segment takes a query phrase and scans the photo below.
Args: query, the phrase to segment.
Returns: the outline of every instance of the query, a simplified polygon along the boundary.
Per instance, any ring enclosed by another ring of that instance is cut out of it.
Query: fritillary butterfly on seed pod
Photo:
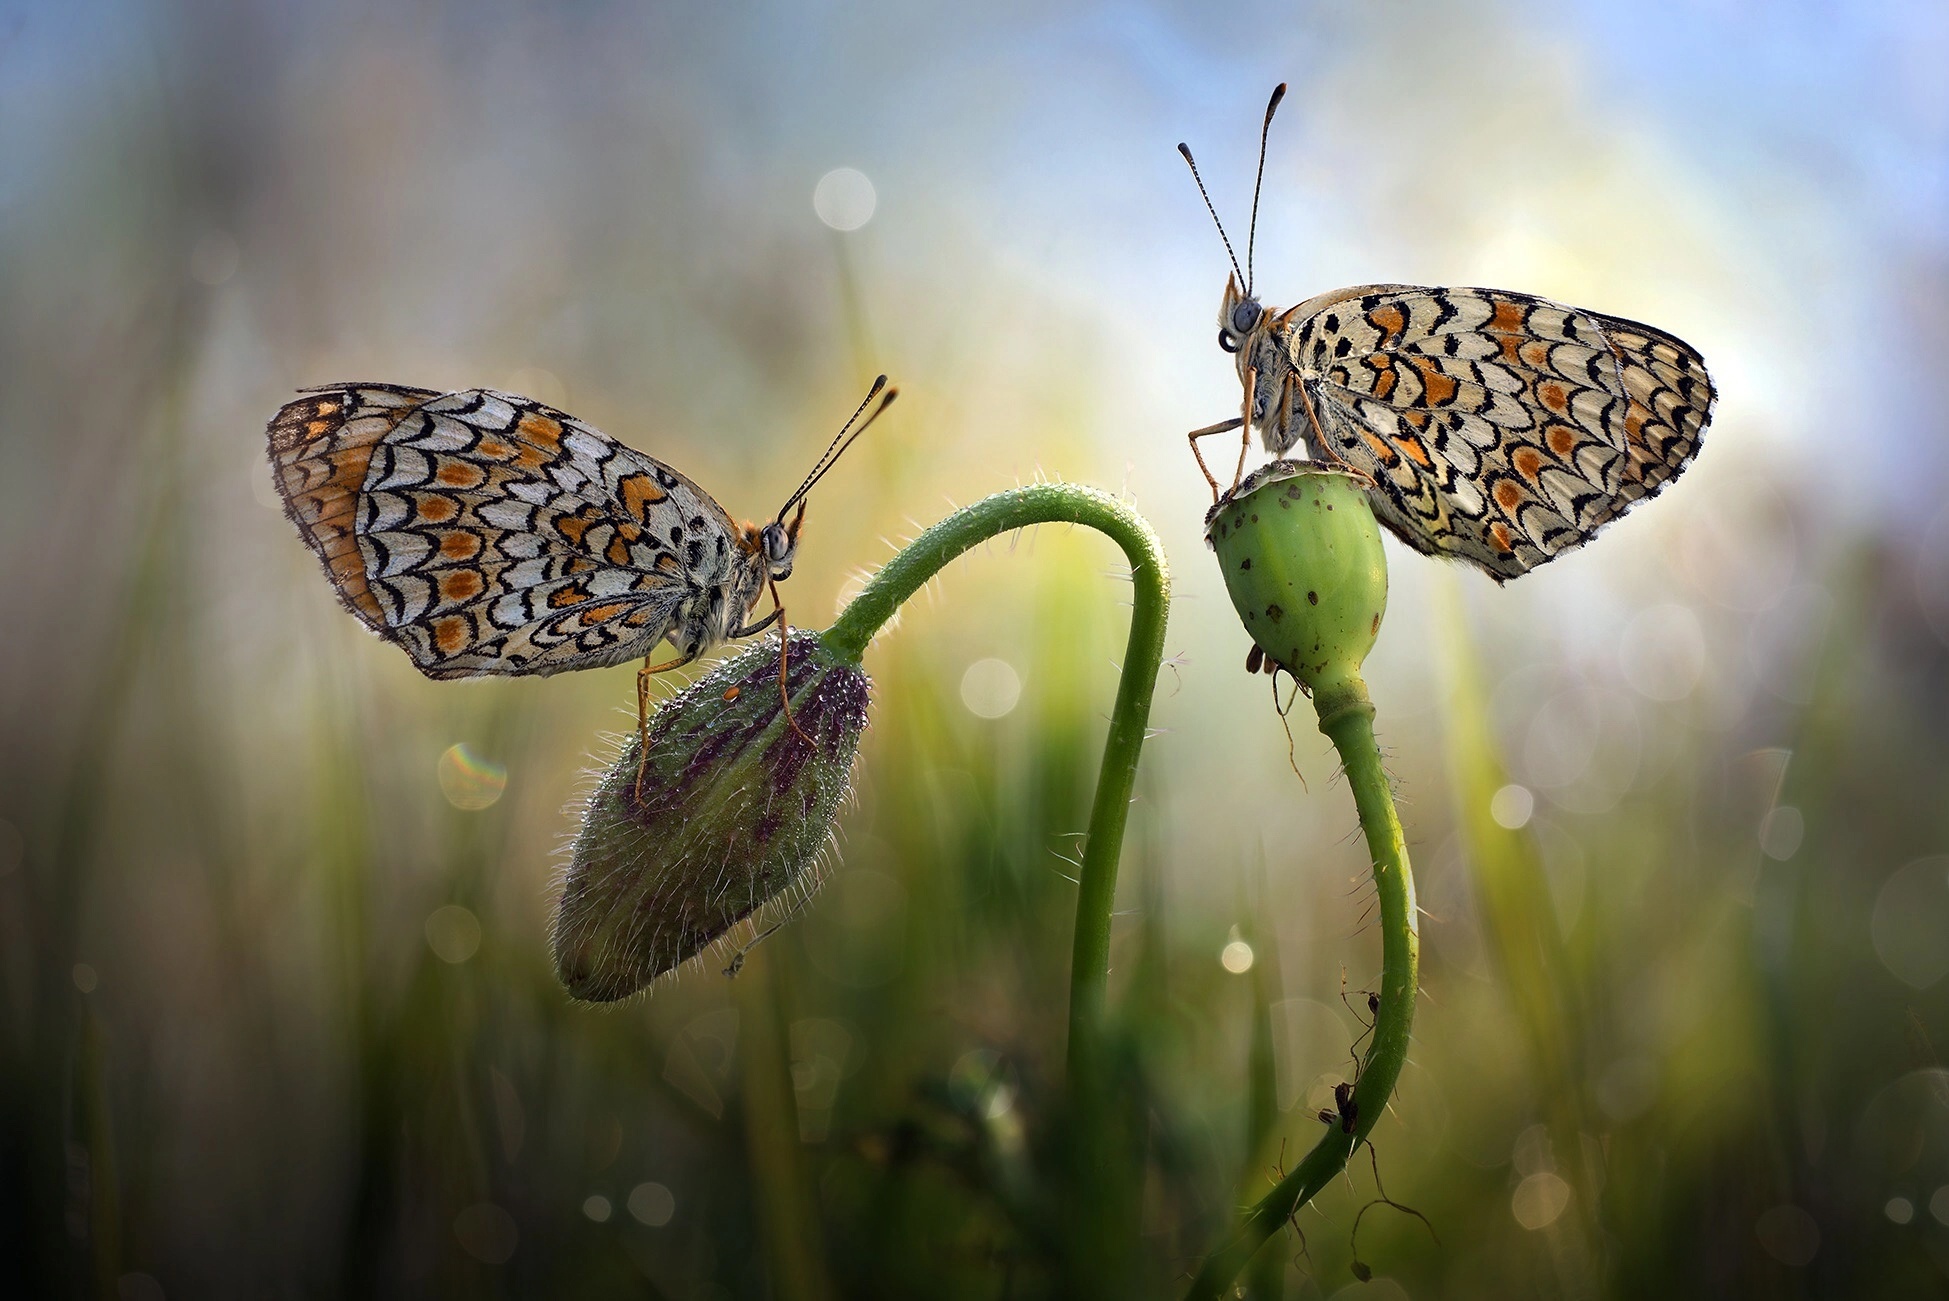
[[[1219,346],[1234,355],[1245,395],[1239,416],[1190,433],[1191,445],[1216,497],[1221,489],[1196,448],[1200,437],[1241,429],[1240,474],[1255,426],[1267,451],[1279,456],[1303,441],[1312,460],[1341,463],[1369,480],[1368,496],[1378,519],[1415,551],[1469,561],[1503,583],[1581,545],[1638,501],[1658,494],[1696,455],[1716,394],[1700,354],[1678,338],[1650,326],[1505,290],[1379,284],[1337,289],[1282,312],[1264,307],[1252,290],[1252,256],[1269,125],[1286,87],[1276,88],[1265,113],[1244,273],[1220,227],[1232,263],[1219,318]],[[1215,222],[1218,218],[1187,147],[1179,144]]]
[[[391,384],[340,384],[307,389],[268,423],[269,456],[287,515],[320,560],[343,605],[373,632],[396,645],[431,679],[550,674],[644,659],[638,678],[639,730],[646,726],[649,675],[688,664],[715,646],[785,622],[775,585],[790,576],[810,490],[896,396],[882,376],[773,520],[762,525],[735,522],[709,494],[678,471],[541,402],[487,388],[446,393]],[[667,637],[678,658],[652,666],[652,652]],[[753,622],[756,605],[769,590],[774,610]],[[880,403],[864,421],[859,417],[884,389]]]

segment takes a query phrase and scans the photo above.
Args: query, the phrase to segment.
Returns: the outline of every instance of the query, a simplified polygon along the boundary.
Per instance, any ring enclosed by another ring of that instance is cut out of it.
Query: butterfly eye
[[[1233,310],[1231,319],[1232,331],[1240,335],[1248,334],[1257,323],[1262,310],[1257,302],[1249,299],[1238,304]]]
[[[1236,354],[1239,350],[1240,344],[1230,331],[1221,329],[1218,334],[1218,345],[1224,352]]]
[[[784,562],[790,557],[792,546],[784,528],[776,523],[766,525],[761,536],[767,559],[774,565]]]

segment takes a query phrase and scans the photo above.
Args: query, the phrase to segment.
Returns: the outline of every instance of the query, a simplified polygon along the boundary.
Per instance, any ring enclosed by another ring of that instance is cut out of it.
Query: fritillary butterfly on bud
[[[639,677],[639,715],[644,709],[648,674],[688,663],[727,640],[749,636],[782,619],[775,586],[792,572],[808,492],[895,396],[882,375],[802,483],[769,523],[736,523],[710,494],[669,465],[616,442],[586,423],[537,401],[486,388],[446,393],[391,384],[340,384],[311,389],[281,409],[267,426],[270,460],[287,515],[319,559],[342,604],[371,631],[400,647],[419,670],[435,680],[494,675],[544,675],[646,659]],[[651,668],[648,655],[667,638],[679,658]],[[769,589],[774,612],[754,621],[756,606]],[[885,389],[871,416],[859,418]]]
[[[1234,253],[1219,317],[1218,345],[1234,355],[1243,390],[1242,415],[1191,433],[1190,440],[1241,429],[1240,472],[1255,427],[1267,452],[1279,457],[1302,443],[1312,460],[1346,467],[1364,476],[1375,515],[1416,552],[1469,561],[1502,583],[1573,549],[1677,476],[1697,453],[1716,395],[1702,357],[1684,341],[1653,327],[1512,291],[1382,284],[1336,289],[1283,311],[1265,307],[1253,291],[1251,269],[1258,203],[1256,183],[1246,269],[1240,272]],[[1273,92],[1262,127],[1259,173],[1262,182],[1269,124],[1286,87]],[[1187,147],[1179,144],[1209,208],[1213,207]],[[1199,455],[1216,498],[1221,489]]]

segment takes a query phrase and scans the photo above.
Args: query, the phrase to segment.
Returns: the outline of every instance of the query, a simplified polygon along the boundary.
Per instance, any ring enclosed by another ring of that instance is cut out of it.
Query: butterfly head
[[[1226,285],[1219,316],[1218,345],[1228,353],[1237,354],[1245,348],[1254,333],[1258,331],[1267,314],[1261,303],[1248,291],[1241,291],[1236,276],[1230,276]]]
[[[805,503],[800,501],[796,513],[789,524],[784,523],[782,517],[766,524],[758,532],[758,548],[771,581],[782,581],[791,577],[800,532],[805,516]]]

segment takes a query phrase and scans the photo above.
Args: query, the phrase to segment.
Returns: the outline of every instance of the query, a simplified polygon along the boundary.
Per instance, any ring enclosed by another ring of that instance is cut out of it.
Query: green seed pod
[[[792,634],[788,668],[796,730],[787,720],[779,694],[779,642],[769,637],[732,656],[658,709],[651,722],[648,765],[639,773],[639,743],[634,735],[592,794],[575,842],[553,934],[558,976],[573,996],[598,1003],[624,998],[694,956],[773,900],[796,904],[818,885],[817,864],[844,796],[866,719],[870,684],[861,666],[832,652],[815,633]]]
[[[1386,603],[1387,575],[1379,528],[1365,496],[1364,480],[1344,470],[1303,462],[1279,461],[1259,469],[1211,509],[1206,520],[1206,539],[1219,558],[1226,585],[1245,627],[1267,659],[1292,674],[1323,706],[1326,698],[1366,698],[1358,670],[1377,638]]]

